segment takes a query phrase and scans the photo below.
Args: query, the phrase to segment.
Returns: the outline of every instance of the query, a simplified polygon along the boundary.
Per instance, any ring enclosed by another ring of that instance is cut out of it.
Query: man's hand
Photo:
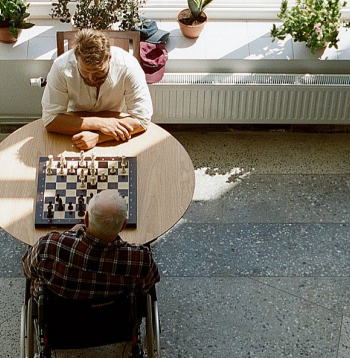
[[[130,139],[131,138],[131,134],[134,130],[134,129],[125,119],[109,118],[107,120],[101,121],[99,129],[103,134],[114,137],[117,141],[122,140],[122,141],[126,141]]]
[[[72,137],[72,141],[74,145],[81,150],[87,150],[92,148],[96,146],[96,145],[99,141],[99,134],[94,132],[88,131],[83,131],[81,132],[76,134]]]
[[[59,115],[49,124],[46,127],[49,132],[52,132],[72,135],[73,143],[80,149],[84,149],[84,150],[93,148],[96,144],[112,140],[121,141],[128,141],[134,134],[143,132],[145,129],[140,125],[140,121],[127,115],[114,112],[104,111],[106,112],[89,113],[91,112],[71,112]]]

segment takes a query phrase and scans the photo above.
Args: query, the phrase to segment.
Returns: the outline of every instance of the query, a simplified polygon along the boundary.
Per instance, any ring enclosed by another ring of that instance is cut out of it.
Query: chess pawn
[[[60,164],[60,168],[59,175],[64,175],[65,174],[64,169],[64,165]]]
[[[90,182],[91,185],[94,186],[96,185],[96,176],[95,175],[91,175]]]
[[[48,166],[51,166],[52,168],[53,164],[53,155],[48,155]]]
[[[85,174],[84,169],[81,169],[80,176],[80,180],[84,180],[85,178]]]
[[[115,174],[116,173],[116,169],[115,165],[112,165],[110,172],[111,174]]]

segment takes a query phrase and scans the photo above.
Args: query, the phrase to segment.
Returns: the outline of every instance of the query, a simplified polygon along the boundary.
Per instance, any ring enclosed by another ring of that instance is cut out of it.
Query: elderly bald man
[[[90,200],[88,209],[85,218],[85,225],[76,225],[71,230],[61,233],[57,231],[53,231],[40,238],[37,243],[28,250],[23,257],[23,265],[25,276],[32,280],[31,292],[36,297],[40,283],[46,285],[50,290],[59,295],[66,298],[82,299],[103,297],[118,294],[128,289],[136,290],[134,292],[146,293],[160,278],[156,264],[153,259],[150,249],[146,246],[127,243],[121,239],[120,234],[126,224],[127,208],[125,200],[114,190],[104,190]]]

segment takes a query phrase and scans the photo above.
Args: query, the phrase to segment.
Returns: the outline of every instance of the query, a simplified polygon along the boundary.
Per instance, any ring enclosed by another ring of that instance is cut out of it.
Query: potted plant
[[[26,21],[26,20],[30,14],[27,11],[29,5],[23,0],[0,0],[0,42],[8,43],[12,43],[17,41],[19,35],[22,29],[28,29],[35,25]]]
[[[307,47],[310,48],[312,55],[317,50],[325,48],[326,46],[338,48],[337,44],[339,40],[338,36],[340,25],[344,23],[341,19],[341,9],[346,6],[346,2],[338,0],[296,0],[296,5],[288,9],[288,0],[283,0],[281,4],[281,12],[276,16],[283,21],[283,26],[277,27],[274,23],[271,32],[272,42],[277,38],[283,40],[288,34],[291,35],[295,42],[305,42]]]
[[[140,17],[139,8],[143,6],[146,0],[77,0],[75,9],[72,16],[69,6],[70,0],[58,0],[52,3],[53,6],[51,16],[59,19],[63,22],[72,22],[77,29],[89,28],[101,30],[111,29],[113,24],[119,22],[119,28],[123,30],[133,30],[143,22]]]
[[[188,9],[185,9],[179,12],[177,19],[181,30],[184,36],[190,38],[198,38],[204,26],[207,21],[207,16],[204,11],[205,9],[213,0],[188,0]]]

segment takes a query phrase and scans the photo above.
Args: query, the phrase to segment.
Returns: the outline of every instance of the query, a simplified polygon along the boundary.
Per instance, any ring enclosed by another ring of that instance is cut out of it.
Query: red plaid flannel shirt
[[[160,278],[156,264],[153,260],[152,253],[148,247],[125,242],[119,237],[113,242],[106,242],[90,236],[84,232],[84,228],[80,228],[77,232],[73,230],[62,233],[54,231],[42,237],[23,257],[23,265],[25,276],[33,280],[32,292],[36,294],[39,284],[43,284],[57,294],[67,298],[82,299],[102,297],[121,293],[128,289],[143,293],[147,292]]]

